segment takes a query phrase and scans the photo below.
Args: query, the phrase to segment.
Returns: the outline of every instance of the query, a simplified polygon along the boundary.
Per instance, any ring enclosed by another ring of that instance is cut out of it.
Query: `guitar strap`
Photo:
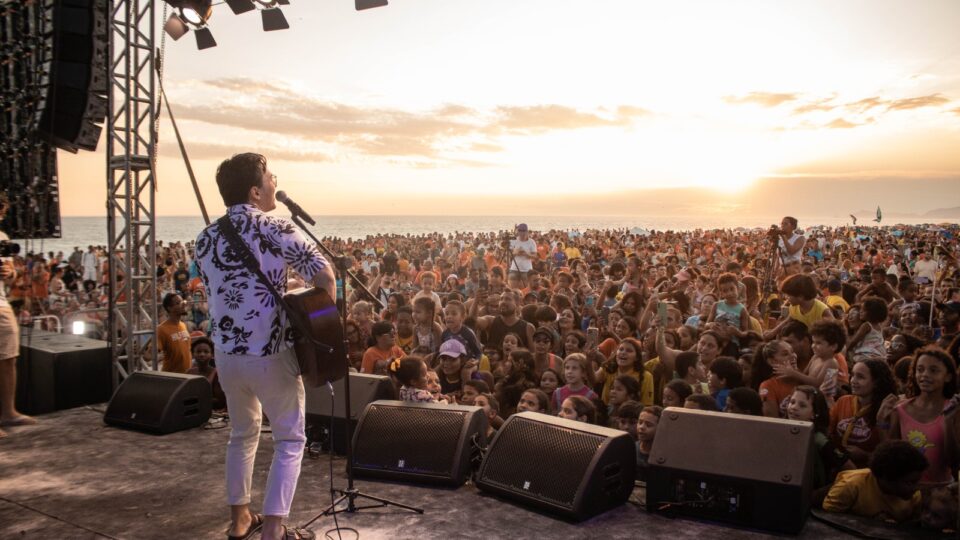
[[[262,271],[256,259],[248,246],[243,241],[227,214],[217,220],[220,229],[233,251],[240,257],[240,261],[248,271],[252,272],[269,291],[277,303],[288,315],[288,319],[299,333],[315,345],[331,352],[332,348],[315,340],[307,324],[286,301]]]

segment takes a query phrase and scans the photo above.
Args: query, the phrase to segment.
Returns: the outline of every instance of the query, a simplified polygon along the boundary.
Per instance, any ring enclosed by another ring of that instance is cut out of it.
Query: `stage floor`
[[[100,411],[84,407],[41,416],[39,425],[10,429],[8,438],[0,440],[0,538],[100,539],[223,538],[228,519],[225,495],[223,457],[229,429],[196,429],[159,437],[105,426]],[[390,507],[339,515],[340,525],[358,529],[362,538],[688,538],[700,540],[719,538],[765,538],[762,533],[652,515],[633,502],[583,523],[569,523],[483,494],[470,484],[454,490],[366,480],[356,481],[361,491],[426,509],[423,516]],[[329,456],[317,460],[305,458],[290,523],[304,524],[330,503]],[[272,452],[270,433],[263,433],[254,476],[254,510],[259,508]],[[845,537],[843,533],[809,518],[800,538]],[[334,486],[345,487],[344,459],[334,459]],[[311,526],[320,539],[333,524],[332,517],[323,517]],[[344,531],[343,538],[352,540],[356,535]]]

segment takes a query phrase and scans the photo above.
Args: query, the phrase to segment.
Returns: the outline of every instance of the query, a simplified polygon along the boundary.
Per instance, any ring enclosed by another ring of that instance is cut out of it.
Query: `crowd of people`
[[[801,232],[794,217],[769,230],[758,229],[632,232],[627,230],[531,231],[522,223],[514,231],[418,235],[373,235],[361,239],[323,238],[326,247],[345,258],[353,273],[346,283],[348,359],[355,371],[392,376],[401,399],[475,405],[487,412],[491,433],[515,412],[532,411],[625,430],[637,441],[637,460],[643,470],[664,407],[681,407],[813,422],[816,433],[816,502],[824,509],[898,521],[920,520],[922,490],[930,496],[954,480],[960,464],[960,417],[956,412],[960,311],[956,256],[960,231],[957,226],[813,227]],[[104,338],[107,270],[105,250],[90,245],[86,250],[15,258],[16,276],[7,296],[20,310],[21,325],[44,315],[56,315],[64,328],[80,319],[92,336]],[[203,374],[216,384],[216,354],[203,279],[194,258],[194,242],[158,245],[157,272],[165,318],[157,333],[162,369]],[[935,527],[950,518],[929,511],[923,518]],[[289,270],[288,288],[303,287],[304,280]],[[214,339],[243,340],[243,336],[213,331]]]

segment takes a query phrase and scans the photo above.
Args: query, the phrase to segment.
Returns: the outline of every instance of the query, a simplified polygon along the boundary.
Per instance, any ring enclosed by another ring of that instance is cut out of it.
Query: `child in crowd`
[[[846,341],[845,332],[843,326],[839,321],[829,319],[818,321],[811,326],[810,332],[812,356],[803,372],[798,371],[786,366],[781,366],[775,369],[775,374],[797,384],[804,384],[824,389],[831,399],[839,388],[839,384],[844,378],[840,376],[841,368],[839,361],[842,357],[839,353]]]
[[[789,344],[782,340],[772,340],[761,347],[755,356],[753,372],[755,379],[760,381],[758,391],[763,403],[763,411],[765,416],[777,418],[786,416],[786,409],[796,384],[776,374],[777,369],[783,370],[788,369],[796,370],[796,355]]]
[[[719,276],[717,280],[717,288],[723,301],[715,302],[706,322],[715,322],[730,327],[732,337],[736,338],[749,330],[749,314],[745,307],[739,300],[739,293],[738,280],[735,274],[725,273]]]
[[[618,408],[615,415],[611,415],[609,425],[611,427],[629,433],[636,442],[638,438],[638,424],[640,415],[644,407],[641,403],[633,400],[628,400],[621,404]]]
[[[533,388],[523,392],[516,408],[516,412],[537,412],[545,414],[549,414],[549,398],[544,392],[539,389]]]
[[[638,445],[637,452],[638,472],[637,476],[641,481],[646,479],[645,471],[650,452],[651,452],[660,418],[663,410],[660,406],[648,406],[643,409],[638,418],[637,425],[637,435]]]
[[[637,379],[641,385],[641,402],[645,405],[652,405],[654,389],[652,374],[645,370],[642,356],[643,350],[642,344],[636,339],[631,337],[626,337],[620,342],[615,353],[595,372],[595,378],[603,381],[602,393],[601,397],[604,403],[609,403],[609,393],[614,381],[618,375],[628,375]]]
[[[534,374],[540,374],[546,369],[559,369],[561,362],[560,358],[553,354],[555,334],[553,330],[545,327],[539,327],[534,333],[533,340]]]
[[[553,392],[553,402],[555,410],[560,410],[562,403],[569,397],[574,395],[586,397],[591,400],[598,396],[591,388],[593,384],[592,374],[585,355],[579,353],[568,356],[563,362],[564,378],[566,384]]]
[[[520,398],[525,390],[537,387],[537,380],[533,371],[533,357],[529,350],[521,348],[511,352],[509,363],[511,368],[509,373],[496,384],[495,394],[500,404],[500,409],[504,417],[512,415],[515,411]]]
[[[458,400],[461,405],[473,406],[476,397],[481,394],[490,393],[490,388],[484,380],[472,379],[463,382],[461,398]]]
[[[570,420],[578,421],[592,424],[596,424],[596,417],[597,413],[596,408],[592,401],[580,395],[572,395],[564,400],[559,408],[557,416]]]
[[[953,359],[948,353],[935,346],[928,346],[918,350],[911,365],[908,387],[908,399],[896,405],[894,414],[890,415],[891,421],[890,437],[906,440],[922,452],[928,463],[920,482],[925,484],[948,483],[952,477],[947,461],[946,449],[947,439],[945,412],[950,400],[957,392],[957,369]]]
[[[457,339],[465,345],[467,352],[467,358],[480,360],[482,353],[482,347],[476,335],[473,330],[463,324],[466,312],[462,302],[455,300],[451,300],[443,310],[444,316],[444,321],[446,328],[442,331],[441,338],[441,343],[453,338]]]
[[[553,396],[557,388],[566,384],[561,374],[557,371],[550,369],[546,369],[541,375],[539,382],[539,389],[547,395],[552,403]],[[555,408],[551,405],[550,410],[555,412]]]
[[[389,369],[401,385],[398,398],[403,401],[435,403],[437,399],[433,396],[428,387],[428,371],[426,363],[419,357],[406,357],[401,359],[397,359],[392,362]]]
[[[435,320],[435,306],[434,301],[429,297],[419,297],[413,302],[414,328],[414,348],[425,346],[429,348],[433,354],[439,350],[443,330]]]
[[[463,344],[455,339],[451,339],[441,344],[439,352],[439,370],[441,389],[442,394],[455,396],[458,401],[461,397],[463,390],[463,382],[470,379],[469,375],[465,375],[465,366],[467,352]],[[475,368],[476,360],[469,361]]]
[[[427,376],[427,384],[426,389],[429,391],[436,402],[445,404],[450,401],[442,394],[439,375],[437,371],[432,369],[428,369]]]
[[[880,444],[871,459],[869,468],[840,472],[822,504],[823,509],[828,512],[845,513],[885,521],[890,520],[902,523],[916,520],[920,517],[922,501],[918,488],[921,476],[928,467],[928,463],[922,452],[906,441],[892,440]]]
[[[776,330],[787,321],[791,319],[800,321],[810,328],[816,322],[822,319],[833,319],[832,312],[827,304],[817,300],[818,292],[812,277],[805,274],[794,274],[785,279],[781,286],[781,291],[786,295],[790,305],[788,309],[789,317],[780,324]]]
[[[675,361],[676,371],[679,377],[683,380],[690,386],[692,393],[699,394],[710,394],[708,385],[704,382],[705,377],[703,371],[703,367],[696,352],[686,351],[677,355]]]
[[[498,417],[500,408],[498,400],[492,394],[481,394],[475,398],[474,405],[482,408],[487,419],[487,426],[486,437],[488,441],[493,437],[496,432],[494,425]]]
[[[628,401],[640,401],[640,383],[633,377],[626,375],[621,375],[616,378],[611,389],[609,401],[607,405],[607,414],[612,417],[617,416],[617,409],[624,403]]]
[[[403,305],[398,307],[394,316],[397,333],[396,344],[406,354],[411,354],[414,348],[414,318],[412,306],[407,305]]]
[[[813,488],[817,489],[831,483],[836,474],[847,462],[847,456],[836,447],[827,435],[829,424],[829,408],[824,394],[812,386],[802,385],[797,387],[791,396],[787,409],[787,418],[791,420],[810,422],[814,424],[814,444],[816,449],[814,465],[814,479]],[[850,464],[848,468],[852,469],[854,465]]]
[[[828,433],[838,448],[846,452],[855,465],[863,468],[868,464],[870,455],[876,447],[885,437],[885,433],[889,428],[889,415],[898,398],[896,385],[890,367],[882,360],[872,359],[854,363],[850,378],[851,394],[840,397],[830,411],[830,425]],[[880,408],[886,403],[884,424],[878,424]]]
[[[859,327],[856,332],[850,339],[848,345],[849,356],[854,362],[871,358],[885,359],[887,354],[883,338],[882,325],[887,319],[888,315],[887,303],[882,299],[877,297],[868,297],[863,300],[861,308],[861,318],[864,322]]]
[[[743,387],[739,387],[731,390],[727,396],[724,412],[735,414],[739,414],[755,416],[763,416],[763,403],[758,393],[751,388]]]
[[[708,384],[709,392],[716,400],[720,410],[724,410],[726,406],[726,400],[731,390],[738,387],[742,386],[742,373],[739,365],[736,360],[730,357],[719,357],[712,364],[710,368],[710,374]]]
[[[688,396],[684,403],[683,408],[717,412],[719,410],[716,400],[712,396],[705,394],[693,394]]]
[[[194,362],[194,366],[187,370],[187,374],[204,376],[210,382],[212,390],[212,410],[225,410],[227,407],[225,395],[220,384],[217,369],[213,366],[214,350],[213,341],[205,337],[199,337],[194,339],[191,345],[191,355]]]
[[[684,379],[675,379],[667,383],[664,388],[662,401],[663,407],[675,407],[682,408],[687,398],[693,393],[690,385]]]

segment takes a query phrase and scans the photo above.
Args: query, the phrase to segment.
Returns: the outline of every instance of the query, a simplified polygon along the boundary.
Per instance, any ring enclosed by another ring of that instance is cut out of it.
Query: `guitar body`
[[[284,299],[299,318],[307,323],[312,336],[302,336],[299,332],[295,332],[295,351],[301,370],[301,374],[306,385],[317,387],[347,376],[348,365],[344,343],[344,332],[335,302],[325,290],[316,287],[301,289],[284,294]],[[332,348],[332,353],[316,345],[315,341]]]

